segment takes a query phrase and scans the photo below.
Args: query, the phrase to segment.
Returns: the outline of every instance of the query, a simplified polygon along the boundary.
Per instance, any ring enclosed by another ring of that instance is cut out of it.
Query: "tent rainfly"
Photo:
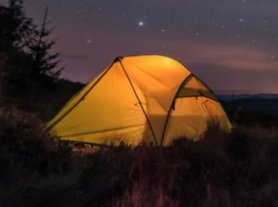
[[[211,90],[205,85],[203,81],[193,74],[180,63],[175,60],[168,57],[156,55],[143,55],[139,56],[131,56],[119,57],[97,77],[86,85],[83,89],[70,99],[57,115],[47,124],[47,128],[63,140],[92,143],[106,145],[118,145],[122,142],[133,146],[142,143],[158,145],[170,145],[175,138],[185,137],[195,140],[200,139],[211,122],[215,123],[222,129],[228,131],[231,129],[231,125],[221,105]]]

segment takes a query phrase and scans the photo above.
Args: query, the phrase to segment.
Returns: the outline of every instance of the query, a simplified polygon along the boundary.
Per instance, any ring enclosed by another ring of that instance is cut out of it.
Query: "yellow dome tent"
[[[217,124],[224,130],[228,130],[232,127],[222,107],[211,90],[197,77],[177,61],[167,57],[155,55],[143,55],[141,56],[133,56],[119,57],[96,78],[90,82],[66,104],[58,114],[47,124],[47,128],[63,140],[93,143],[98,144],[111,144],[118,145],[122,142],[131,145],[137,145],[141,143],[152,143],[156,145],[169,145],[175,139],[183,136],[195,140],[200,139],[211,121]]]

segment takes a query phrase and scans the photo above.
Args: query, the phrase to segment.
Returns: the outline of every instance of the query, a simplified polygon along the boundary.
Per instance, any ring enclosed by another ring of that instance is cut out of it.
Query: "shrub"
[[[185,138],[178,139],[169,147],[139,146],[132,149],[126,146],[103,148],[93,153],[88,153],[88,150],[78,150],[48,135],[43,129],[39,116],[14,109],[2,109],[0,113],[0,206],[109,206],[120,207],[131,206],[135,207],[144,206],[170,207],[189,206],[245,206],[277,206],[278,160],[278,128],[248,127],[239,126],[230,133],[224,133],[213,127],[209,128],[203,139],[195,142]]]
[[[66,147],[54,137],[51,137],[47,132],[43,130],[43,124],[39,117],[33,114],[20,111],[14,108],[10,109],[6,109],[2,108],[0,111],[0,170],[7,171],[5,175],[10,176],[10,172],[15,172],[10,169],[20,169],[21,173],[40,173],[44,174],[50,171],[56,171],[58,172],[65,171],[66,165],[69,165],[67,158],[71,156],[69,148]],[[61,162],[62,158],[65,163]]]

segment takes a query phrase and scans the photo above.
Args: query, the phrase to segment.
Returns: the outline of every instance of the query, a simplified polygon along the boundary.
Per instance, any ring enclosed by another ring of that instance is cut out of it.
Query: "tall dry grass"
[[[170,147],[139,146],[132,149],[126,146],[122,146],[115,148],[104,148],[94,153],[82,153],[82,150],[77,153],[71,147],[55,138],[50,136],[42,130],[42,124],[39,117],[31,113],[27,113],[14,109],[1,109],[0,117],[0,206],[10,207],[25,206],[88,206],[143,207],[154,206],[158,207],[201,206],[213,207],[220,206],[241,207],[252,206],[278,206],[278,129],[274,126],[270,127],[252,126],[237,126],[231,134],[220,132],[217,128],[210,128],[202,140],[194,142],[184,138],[177,139]]]

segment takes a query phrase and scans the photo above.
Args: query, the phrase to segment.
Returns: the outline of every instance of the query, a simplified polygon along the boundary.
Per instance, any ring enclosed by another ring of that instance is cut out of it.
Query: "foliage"
[[[45,17],[41,28],[34,24],[32,19],[26,16],[23,7],[23,0],[10,0],[8,6],[0,5],[0,53],[7,57],[5,63],[2,63],[0,69],[1,75],[1,94],[8,98],[25,100],[27,99],[31,101],[35,98],[38,99],[41,97],[48,95],[59,75],[61,70],[57,68],[59,53],[50,54],[50,52],[55,43],[53,40],[49,40],[50,32],[46,27],[47,23],[47,12],[45,13]]]
[[[10,0],[8,6],[0,5],[0,50],[9,52],[14,49],[23,50],[23,48],[27,45],[28,39],[31,33],[32,33],[33,27],[32,19],[27,17],[26,16],[23,11],[22,5],[23,1],[21,0]]]
[[[53,154],[58,153],[62,153],[67,148],[63,148],[60,142],[56,138],[49,135],[48,132],[44,131],[42,122],[37,114],[24,112],[14,108],[1,108],[0,113],[0,152],[1,156],[0,169],[4,171],[10,167],[13,168],[15,163],[21,169],[23,174],[26,170],[33,173],[45,173],[46,167],[51,163],[45,163],[50,159]],[[7,175],[8,176],[12,175],[9,172]],[[45,164],[46,166],[42,166]],[[3,177],[3,173],[1,174]]]
[[[46,134],[42,129],[41,121],[36,115],[8,108],[0,110],[0,167],[1,171],[0,186],[0,206],[113,206],[117,207],[132,206],[176,206],[277,206],[278,184],[278,128],[251,127],[239,126],[230,134],[224,133],[215,128],[210,128],[202,141],[193,142],[185,138],[178,139],[169,147],[140,146],[133,148],[122,146],[115,148],[103,148],[94,153],[84,153],[87,149],[76,151],[76,147],[67,145]]]
[[[49,52],[55,44],[55,40],[48,40],[48,38],[51,34],[51,31],[46,28],[47,24],[49,24],[48,20],[47,22],[48,9],[49,8],[47,8],[44,15],[44,19],[40,30],[34,30],[32,37],[29,42],[28,45],[28,52],[32,58],[33,62],[33,67],[32,74],[33,78],[38,80],[45,81],[44,79],[48,78],[53,79],[54,82],[59,76],[61,71],[61,69],[57,69],[57,66],[59,62],[56,58],[59,58],[59,53],[49,54]]]

